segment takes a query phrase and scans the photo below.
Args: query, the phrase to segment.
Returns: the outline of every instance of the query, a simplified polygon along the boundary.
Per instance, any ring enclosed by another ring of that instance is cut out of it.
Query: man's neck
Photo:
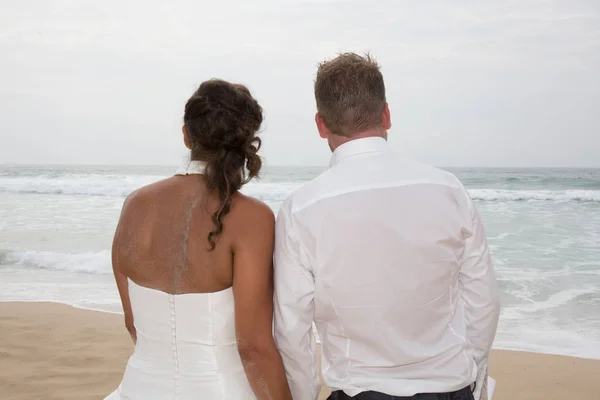
[[[328,140],[330,148],[332,152],[340,146],[351,141],[367,138],[374,137],[378,137],[383,138],[387,140],[387,131],[380,128],[377,128],[355,133],[348,137],[339,135],[331,135]]]

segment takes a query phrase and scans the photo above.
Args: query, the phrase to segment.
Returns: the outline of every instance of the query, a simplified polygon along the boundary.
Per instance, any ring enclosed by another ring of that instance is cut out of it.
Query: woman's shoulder
[[[147,205],[156,204],[157,198],[162,196],[166,192],[170,191],[171,187],[176,183],[172,176],[149,184],[139,188],[130,193],[126,198],[124,202],[124,208],[132,208],[136,209]]]
[[[226,228],[233,247],[234,249],[247,248],[249,246],[257,251],[259,249],[271,251],[274,239],[275,229],[275,216],[271,208],[264,202],[256,198],[239,193],[236,193],[233,198],[231,210],[228,216],[228,221],[224,224],[231,228]]]
[[[273,211],[269,205],[257,198],[237,192],[233,199],[232,208],[237,208],[237,212],[246,214],[248,213],[253,214],[257,214],[264,219],[265,217],[274,218],[274,215]]]
[[[263,226],[268,225],[273,226],[275,221],[275,216],[271,207],[264,202],[256,198],[240,193],[236,193],[232,199],[231,218],[236,220],[244,224],[252,224],[256,226]]]

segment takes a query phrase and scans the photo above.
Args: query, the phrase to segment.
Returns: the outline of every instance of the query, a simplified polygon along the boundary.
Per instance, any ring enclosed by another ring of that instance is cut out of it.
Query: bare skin
[[[272,334],[273,294],[273,275],[272,258],[274,242],[274,215],[268,206],[257,200],[237,193],[233,197],[231,210],[224,220],[224,230],[213,251],[209,251],[207,236],[213,228],[211,216],[218,206],[217,196],[207,192],[203,175],[173,176],[132,193],[125,202],[113,242],[113,270],[123,305],[126,326],[135,343],[136,335],[128,292],[128,277],[140,285],[174,294],[215,292],[232,287],[235,301],[235,320],[238,348],[248,379],[257,398],[261,400],[292,400],[280,355],[275,346]]]

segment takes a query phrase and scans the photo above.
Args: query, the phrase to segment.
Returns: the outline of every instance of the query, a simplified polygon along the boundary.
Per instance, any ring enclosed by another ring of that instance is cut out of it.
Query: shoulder
[[[411,175],[414,179],[426,181],[430,181],[433,183],[446,186],[457,189],[463,189],[463,185],[457,176],[453,173],[445,169],[433,166],[411,158],[403,157],[399,159],[404,164],[402,167],[411,171]]]
[[[450,197],[462,212],[473,213],[475,206],[470,194],[465,186],[455,173],[444,169],[425,164],[421,164],[424,172],[423,176],[427,176],[427,180],[437,184],[442,185],[449,189]]]
[[[231,217],[239,221],[242,225],[259,228],[264,227],[273,226],[275,222],[275,217],[271,208],[265,203],[253,197],[245,195],[241,193],[238,193],[234,196],[232,204]]]
[[[258,199],[238,193],[237,192],[232,201],[232,207],[227,219],[226,226],[230,226],[229,232],[234,250],[249,246],[253,248],[255,252],[259,251],[272,245],[274,240],[275,220],[273,212],[269,206]]]
[[[123,205],[123,212],[139,210],[150,206],[157,203],[157,198],[174,184],[173,176],[150,184],[149,184],[138,189],[129,194],[126,198]]]
[[[280,214],[284,212],[290,214],[292,214],[305,208],[315,203],[322,198],[323,194],[329,192],[336,182],[334,171],[328,168],[321,172],[315,177],[309,181],[306,182],[289,194],[283,202],[279,212]]]
[[[421,164],[424,172],[424,175],[433,182],[447,187],[451,189],[455,200],[459,203],[465,203],[470,206],[471,200],[470,195],[463,183],[453,172],[440,168],[425,164]]]

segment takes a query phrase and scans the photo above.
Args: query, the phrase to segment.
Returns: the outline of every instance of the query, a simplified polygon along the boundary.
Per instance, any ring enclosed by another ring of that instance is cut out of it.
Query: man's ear
[[[389,107],[387,101],[384,105],[382,116],[382,126],[385,130],[389,130],[391,127],[391,117]]]
[[[315,115],[315,120],[319,134],[321,138],[326,139],[332,134],[325,124],[322,117],[317,113]]]

